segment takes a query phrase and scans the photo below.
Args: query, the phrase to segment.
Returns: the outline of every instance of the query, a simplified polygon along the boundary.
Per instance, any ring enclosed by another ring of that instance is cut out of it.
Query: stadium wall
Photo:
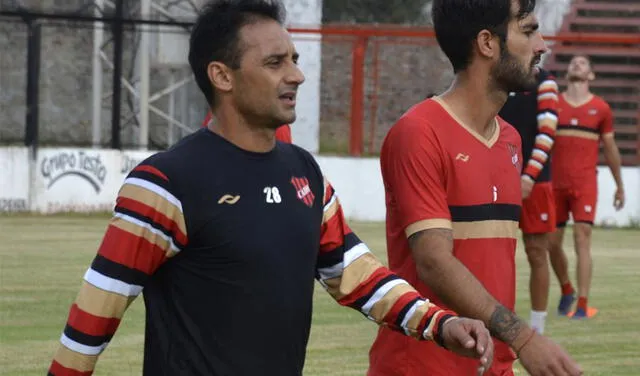
[[[28,149],[23,147],[0,147],[0,212],[18,212],[29,211],[41,213],[111,211],[119,188],[125,177],[132,168],[146,158],[152,152],[67,148],[42,148],[34,160],[30,158]],[[352,158],[324,156],[316,157],[325,174],[331,181],[340,197],[346,216],[353,220],[368,221],[381,221],[385,219],[384,192],[378,158]],[[628,202],[623,210],[616,212],[612,205],[615,186],[608,168],[600,166],[598,170],[599,190],[596,224],[617,227],[637,225],[640,219],[640,167],[626,167],[622,170]]]

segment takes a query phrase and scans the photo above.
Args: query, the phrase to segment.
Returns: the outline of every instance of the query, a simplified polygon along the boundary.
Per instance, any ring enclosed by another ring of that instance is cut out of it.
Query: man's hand
[[[579,376],[584,374],[578,364],[573,360],[569,356],[560,346],[543,336],[533,333],[531,338],[525,343],[522,346],[518,353],[521,363],[531,376]]]
[[[521,178],[521,184],[522,198],[525,199],[529,197],[531,193],[535,183],[535,181],[531,178],[529,176],[523,175]]]
[[[620,188],[618,188],[615,193],[614,196],[614,205],[615,209],[619,211],[620,210],[624,207],[625,201],[625,196],[624,189]]]
[[[494,345],[489,332],[482,321],[465,318],[455,318],[447,321],[443,327],[442,337],[445,347],[449,350],[457,354],[462,356],[480,359],[480,365],[478,369],[478,375],[481,375],[490,368],[493,359]]]

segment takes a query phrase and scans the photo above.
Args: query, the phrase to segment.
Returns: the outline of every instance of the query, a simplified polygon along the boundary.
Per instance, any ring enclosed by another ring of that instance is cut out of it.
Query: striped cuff
[[[525,178],[529,180],[534,183],[535,183],[536,180],[532,175],[525,173],[522,176],[522,178]]]
[[[442,337],[443,332],[444,324],[449,321],[454,320],[458,318],[453,312],[449,311],[449,313],[445,313],[440,319],[435,328],[436,328],[436,333],[434,333],[434,338],[436,343],[440,346],[446,349],[443,336]]]

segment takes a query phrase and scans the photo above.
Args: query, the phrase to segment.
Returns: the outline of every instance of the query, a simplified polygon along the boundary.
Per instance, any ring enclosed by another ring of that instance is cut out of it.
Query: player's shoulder
[[[157,152],[151,155],[138,164],[135,168],[142,167],[147,169],[150,167],[157,171],[162,173],[168,180],[179,180],[181,174],[190,171],[197,166],[196,160],[201,159],[203,149],[207,147],[203,144],[203,139],[208,131],[206,128],[201,128],[180,140],[174,145],[165,150]]]
[[[414,137],[427,137],[432,134],[432,131],[446,122],[447,113],[441,105],[435,99],[428,99],[414,105],[403,114],[391,128],[387,136],[390,137],[401,137],[407,135]]]
[[[510,142],[515,142],[519,145],[521,142],[521,137],[519,133],[514,126],[499,116],[498,115],[497,119],[500,130],[500,138]]]
[[[593,93],[592,102],[592,106],[595,106],[601,109],[610,111],[612,109],[611,108],[608,102],[602,97],[598,95],[594,94]]]
[[[307,173],[312,173],[317,175],[321,178],[323,173],[322,172],[320,166],[315,157],[312,153],[300,146],[292,143],[277,141],[276,146],[284,161],[292,167],[301,169]]]

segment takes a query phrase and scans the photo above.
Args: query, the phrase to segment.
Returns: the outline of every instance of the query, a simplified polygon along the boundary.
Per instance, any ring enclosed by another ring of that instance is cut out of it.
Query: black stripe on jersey
[[[556,110],[547,108],[542,108],[538,109],[538,115],[548,113],[555,115],[557,117],[558,117],[558,113]]]
[[[348,251],[362,242],[354,232],[351,232],[344,236],[344,247],[346,253]]]
[[[67,324],[65,327],[64,332],[65,335],[72,340],[81,344],[94,347],[103,345],[105,342],[109,342],[113,335],[97,336],[90,335],[77,330],[71,326]]]
[[[110,278],[116,279],[128,284],[143,286],[148,279],[148,275],[143,272],[112,261],[100,255],[97,255],[92,262],[91,269]]]
[[[333,266],[343,261],[345,253],[352,248],[362,242],[355,233],[352,232],[344,236],[344,240],[343,245],[339,246],[331,251],[323,252],[319,254],[317,262],[317,268],[324,268]]]
[[[591,128],[582,126],[564,125],[558,125],[557,130],[573,130],[582,131],[590,133],[599,134],[599,130]]]
[[[152,220],[152,219],[136,212],[116,205],[114,211],[121,214],[126,215],[139,220],[149,225],[155,229],[160,231],[168,237],[172,239],[175,245],[182,249],[184,246],[177,241],[170,230]]]
[[[351,307],[361,310],[363,305],[367,303],[371,298],[382,286],[391,281],[396,280],[401,278],[393,274],[387,276],[378,282],[371,290],[368,294],[363,296],[355,301],[355,302],[351,304]]]
[[[395,324],[397,328],[402,328],[402,322],[404,319],[409,310],[414,304],[420,300],[424,300],[422,298],[418,297],[414,299],[413,299],[406,304],[400,311],[397,316],[395,323]]]
[[[329,194],[324,198],[325,202],[324,201],[323,206],[330,202],[335,193],[335,191],[332,186],[330,186],[326,188],[329,192]]]
[[[147,171],[142,171],[140,170],[136,171],[134,170],[129,173],[128,177],[137,178],[148,181],[161,187],[169,192],[173,194],[170,189],[168,181],[162,178],[157,175]]]
[[[489,220],[506,220],[519,221],[521,208],[519,205],[511,204],[485,204],[481,205],[459,206],[450,206],[449,208],[453,222],[465,222]]]

